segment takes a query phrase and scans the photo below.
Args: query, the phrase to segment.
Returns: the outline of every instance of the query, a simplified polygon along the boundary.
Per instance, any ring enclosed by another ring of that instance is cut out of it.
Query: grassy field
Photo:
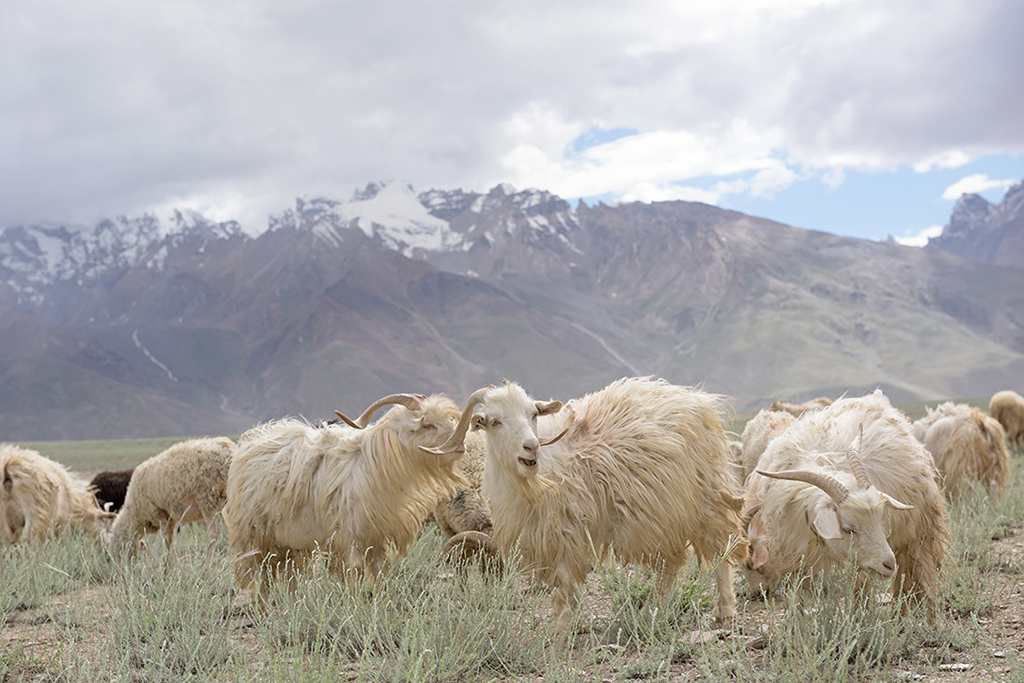
[[[899,616],[901,606],[873,595],[861,602],[854,593],[852,576],[834,578],[807,591],[790,591],[766,603],[738,583],[739,615],[730,629],[721,631],[710,621],[714,584],[709,573],[692,566],[682,574],[665,609],[646,608],[653,581],[645,571],[605,563],[592,574],[571,635],[554,632],[546,593],[516,573],[487,577],[474,567],[461,572],[435,563],[442,537],[434,526],[425,527],[410,553],[372,587],[350,590],[318,566],[291,589],[275,592],[266,611],[255,610],[233,590],[230,553],[223,533],[212,559],[206,560],[203,525],[184,528],[171,555],[155,535],[136,563],[121,568],[91,539],[68,533],[41,545],[0,548],[0,681],[358,680],[365,681],[511,681],[740,680],[763,681],[1024,680],[1024,454],[1017,452],[1005,498],[995,503],[981,495],[950,507],[951,556],[943,575],[941,607],[936,626],[928,626],[921,615]],[[167,446],[173,439],[33,445],[82,472],[132,465]]]
[[[102,470],[118,470],[131,468],[188,437],[161,437],[159,438],[74,441],[54,441],[22,442],[17,445],[35,450],[44,455],[65,465],[75,472],[86,476]],[[227,435],[233,439],[237,439],[237,435]]]

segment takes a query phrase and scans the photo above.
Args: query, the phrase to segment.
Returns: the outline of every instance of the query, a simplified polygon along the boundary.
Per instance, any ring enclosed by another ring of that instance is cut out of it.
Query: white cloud
[[[991,179],[985,174],[975,174],[962,178],[946,188],[942,194],[942,198],[948,200],[955,200],[965,193],[979,193],[991,189],[1001,188],[1005,189],[1013,185],[1015,181],[1011,179],[1003,180],[997,180]]]
[[[567,197],[603,195],[611,195],[627,201],[653,201],[655,197],[680,199],[684,196],[701,201],[714,201],[724,193],[749,192],[758,196],[767,196],[786,187],[798,176],[773,154],[779,140],[779,131],[756,132],[746,121],[738,120],[700,137],[692,132],[679,130],[639,133],[589,147],[577,155],[566,155],[565,150],[571,141],[567,136],[574,130],[567,126],[551,126],[564,131],[563,143],[555,154],[556,144],[544,149],[532,144],[520,144],[501,159],[511,183],[519,186],[540,186]],[[705,190],[686,186],[685,181],[700,177],[725,177],[745,173],[755,173],[751,181],[736,181],[727,186],[719,184],[717,190]]]
[[[511,9],[507,3],[360,3],[186,0],[155,10],[127,0],[0,4],[0,223],[136,212],[188,197],[200,205],[226,197],[220,216],[244,202],[246,216],[292,205],[295,196],[326,191],[341,195],[373,178],[403,178],[416,186],[484,190],[501,181],[548,189],[565,196],[636,196],[736,192],[768,197],[799,178],[815,177],[837,187],[847,171],[887,171],[908,163],[920,172],[953,168],[988,154],[1024,152],[1024,87],[1023,3],[1011,0],[891,3],[886,0],[708,0],[696,1],[524,0]],[[568,155],[564,152],[579,135],[594,129],[636,129],[641,133]],[[706,188],[738,176],[747,184],[718,190]]]
[[[924,228],[915,234],[906,234],[903,236],[894,236],[895,241],[903,246],[922,247],[927,245],[929,239],[941,235],[944,227],[940,225],[933,225]]]
[[[949,150],[929,157],[913,164],[913,170],[917,173],[926,173],[935,169],[950,169],[962,167],[971,161],[971,156],[959,150]]]
[[[760,171],[750,180],[750,194],[756,197],[769,198],[776,193],[787,188],[799,178],[798,174],[790,169],[780,164],[780,165]]]
[[[722,193],[717,191],[685,186],[648,183],[644,182],[634,186],[619,198],[624,202],[652,202],[682,200],[715,204],[720,200]]]

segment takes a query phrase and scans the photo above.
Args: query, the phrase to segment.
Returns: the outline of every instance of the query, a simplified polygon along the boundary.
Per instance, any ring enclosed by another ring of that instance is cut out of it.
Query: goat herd
[[[729,441],[721,423],[722,397],[648,378],[623,378],[601,390],[568,402],[534,400],[515,382],[473,392],[462,411],[444,395],[393,394],[376,401],[354,420],[345,416],[319,425],[288,418],[255,426],[234,442],[227,438],[201,438],[179,443],[128,472],[101,472],[89,485],[37,452],[10,445],[0,446],[0,535],[6,543],[40,542],[63,527],[78,527],[103,541],[118,561],[129,561],[145,534],[162,529],[169,549],[178,524],[203,520],[209,527],[211,553],[220,527],[216,517],[222,510],[234,558],[236,583],[262,601],[270,584],[322,554],[336,574],[375,577],[396,554],[406,553],[423,524],[431,517],[449,539],[443,553],[472,549],[502,558],[515,554],[525,569],[550,586],[555,614],[564,619],[575,603],[580,585],[597,560],[611,553],[623,563],[641,563],[656,572],[655,599],[664,599],[691,552],[714,571],[717,589],[716,620],[729,621],[736,613],[732,568],[739,565],[755,591],[769,591],[788,574],[827,573],[852,560],[865,576],[892,577],[893,591],[934,614],[937,576],[949,548],[945,500],[980,485],[992,496],[1002,495],[1010,463],[1006,442],[1024,446],[1024,398],[1009,390],[993,395],[989,415],[970,406],[945,403],[912,424],[880,391],[859,398],[820,399],[801,405],[775,403],[748,422],[740,442]],[[396,406],[372,423],[373,414],[388,404]]]

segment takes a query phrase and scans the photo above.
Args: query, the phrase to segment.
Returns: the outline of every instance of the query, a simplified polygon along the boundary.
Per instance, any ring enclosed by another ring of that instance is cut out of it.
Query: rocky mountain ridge
[[[534,395],[572,398],[626,374],[653,374],[735,397],[734,408],[749,408],[767,399],[885,387],[895,399],[983,395],[1024,372],[1024,270],[986,266],[936,251],[874,243],[795,228],[694,202],[575,207],[547,192],[500,185],[485,193],[433,190],[418,194],[406,185],[373,183],[346,201],[310,196],[271,218],[264,233],[249,236],[235,223],[213,223],[181,211],[166,224],[153,217],[121,218],[80,230],[62,226],[20,226],[0,232],[0,380],[8,389],[0,399],[0,431],[5,439],[75,438],[237,432],[260,420],[292,414],[329,418],[335,408],[356,412],[376,397],[394,391],[445,391],[459,400],[478,386],[507,377],[520,380]]]
[[[929,240],[927,248],[949,252],[979,262],[1024,268],[1024,181],[1009,188],[1000,203],[994,204],[977,194],[963,194],[956,203],[949,224],[945,226],[941,235]]]

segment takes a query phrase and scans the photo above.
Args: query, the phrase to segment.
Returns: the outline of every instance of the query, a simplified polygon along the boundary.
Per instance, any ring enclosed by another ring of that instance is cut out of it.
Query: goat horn
[[[421,446],[420,450],[437,455],[443,455],[458,452],[462,446],[469,428],[475,406],[483,401],[488,391],[495,387],[491,385],[487,385],[471,394],[456,426],[455,430],[446,443],[436,448]]]
[[[353,428],[360,429],[359,425],[355,422],[339,411],[335,409],[334,413],[343,421]]]
[[[883,497],[888,503],[891,506],[896,509],[903,510],[908,510],[913,509],[914,505],[905,504],[897,500],[891,496],[883,492],[880,492]]]
[[[860,487],[865,489],[872,486],[867,470],[862,458],[863,440],[863,424],[861,424],[857,435],[847,455],[847,461]]]
[[[565,429],[552,439],[548,441],[539,443],[539,446],[548,446],[558,441],[566,435],[570,428],[568,427]]]
[[[803,470],[793,470],[774,472],[768,472],[756,470],[759,475],[778,479],[800,481],[814,485],[829,495],[837,505],[841,505],[849,495],[849,490],[839,481],[833,477],[822,472]]]
[[[763,504],[759,503],[747,511],[742,518],[741,523],[741,530],[745,537],[748,537],[748,529],[753,517],[760,511]]]
[[[410,410],[416,410],[422,407],[422,403],[427,398],[421,394],[392,394],[379,399],[372,404],[362,413],[358,419],[354,422],[339,412],[335,411],[346,423],[358,429],[364,429],[368,424],[374,412],[382,407],[386,405],[397,404],[403,405]]]
[[[457,546],[464,544],[483,550],[492,557],[498,554],[497,548],[491,536],[483,532],[471,530],[459,533],[450,538],[445,544],[442,549],[440,555],[441,560],[446,559]]]

